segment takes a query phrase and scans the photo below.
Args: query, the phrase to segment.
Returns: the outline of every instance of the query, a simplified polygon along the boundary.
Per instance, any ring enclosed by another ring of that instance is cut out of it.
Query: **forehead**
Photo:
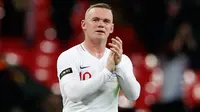
[[[113,15],[111,10],[103,8],[93,8],[89,10],[86,14],[86,18],[91,18],[89,19],[96,17],[98,17],[104,19],[108,19],[113,20]]]

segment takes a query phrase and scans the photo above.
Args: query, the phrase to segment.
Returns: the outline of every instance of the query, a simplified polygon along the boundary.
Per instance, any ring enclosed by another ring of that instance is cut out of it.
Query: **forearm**
[[[116,74],[117,74],[120,85],[120,87],[122,90],[124,94],[127,98],[127,99],[131,100],[135,100],[139,97],[140,91],[140,85],[138,81],[136,79],[133,73],[132,63],[127,59],[128,60],[123,60],[123,62],[120,62],[120,64],[116,66]]]
[[[67,95],[68,98],[72,101],[80,101],[86,97],[97,91],[111,76],[111,72],[109,71],[105,68],[104,70],[99,73],[94,77],[91,78],[87,80],[82,81],[78,80],[80,81],[71,80],[69,83],[67,80],[65,84],[64,82],[64,91]]]
[[[139,96],[140,92],[140,85],[137,81],[137,79],[136,81],[133,77],[129,76],[124,77],[118,76],[119,84],[120,82],[120,87],[122,90],[124,94],[127,98],[128,99],[132,101],[132,100],[136,100]]]

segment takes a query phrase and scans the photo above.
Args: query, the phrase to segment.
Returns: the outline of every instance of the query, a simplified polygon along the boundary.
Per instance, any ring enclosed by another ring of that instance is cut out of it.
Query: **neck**
[[[85,40],[83,44],[89,53],[98,58],[101,58],[104,54],[106,46],[106,42],[97,43],[87,40]]]

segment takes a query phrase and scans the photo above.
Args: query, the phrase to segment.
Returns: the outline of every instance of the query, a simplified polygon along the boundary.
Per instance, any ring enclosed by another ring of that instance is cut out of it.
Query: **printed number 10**
[[[92,77],[90,73],[89,72],[85,72],[83,75],[80,71],[80,80],[84,80],[88,79]]]

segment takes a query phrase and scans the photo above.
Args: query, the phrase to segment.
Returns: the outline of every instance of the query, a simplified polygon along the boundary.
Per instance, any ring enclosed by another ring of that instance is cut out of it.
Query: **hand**
[[[111,51],[109,55],[107,63],[106,68],[111,72],[115,71],[115,63],[114,56],[115,54]]]
[[[118,37],[114,38],[111,39],[112,43],[107,44],[111,47],[110,50],[115,53],[114,57],[115,63],[116,65],[120,63],[123,51],[122,44],[122,40]]]

